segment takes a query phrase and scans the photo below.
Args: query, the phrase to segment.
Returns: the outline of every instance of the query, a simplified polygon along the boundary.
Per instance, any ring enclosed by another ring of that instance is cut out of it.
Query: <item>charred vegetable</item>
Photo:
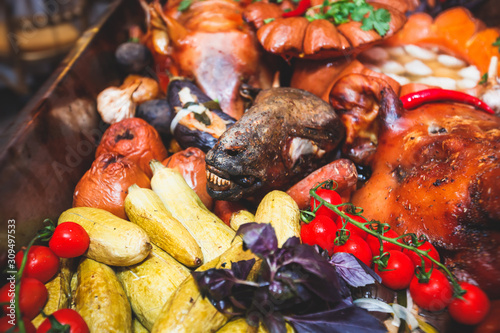
[[[209,194],[216,199],[234,201],[257,194],[264,195],[271,190],[289,186],[303,177],[331,160],[338,144],[344,136],[344,129],[336,113],[331,106],[319,98],[305,91],[292,88],[274,88],[260,92],[253,107],[248,110],[243,117],[223,134],[213,149],[208,152],[206,159],[207,166],[208,190]]]
[[[148,177],[137,164],[125,157],[116,153],[104,153],[96,158],[91,167],[80,180],[75,189],[73,196],[73,207],[91,207],[103,209],[123,219],[127,219],[124,207],[124,200],[127,195],[129,186],[136,184],[140,187],[145,188],[150,188],[150,181]]]
[[[106,130],[96,151],[96,157],[107,152],[114,152],[125,156],[136,163],[148,176],[152,175],[149,163],[151,159],[157,159],[162,160],[167,157],[167,151],[156,130],[144,120],[137,118],[129,118],[112,125]]]
[[[133,42],[127,42],[122,44],[116,49],[115,53],[115,57],[120,67],[127,73],[139,73],[147,67],[151,63],[152,59],[151,53],[148,48],[144,45],[139,43]]]
[[[170,82],[167,94],[169,103],[175,111],[175,116],[171,122],[170,129],[175,138],[183,149],[190,147],[197,147],[206,153],[209,150],[214,146],[218,139],[224,131],[236,121],[233,118],[221,111],[217,102],[213,101],[200,90],[193,82],[183,79],[175,79]]]
[[[164,141],[171,137],[170,129],[170,125],[174,116],[173,110],[171,108],[168,102],[164,99],[153,99],[145,102],[139,105],[136,110],[136,117],[143,119],[156,129]]]

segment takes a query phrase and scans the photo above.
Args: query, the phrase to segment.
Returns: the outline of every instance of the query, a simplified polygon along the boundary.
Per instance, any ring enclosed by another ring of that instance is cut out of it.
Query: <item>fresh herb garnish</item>
[[[274,18],[268,18],[263,20],[264,24],[267,24],[274,21],[276,19]]]
[[[500,38],[499,36],[493,44],[492,42],[492,46],[497,46],[500,52]]]
[[[192,1],[190,0],[182,0],[179,5],[177,10],[182,12],[188,10],[190,8]]]
[[[210,118],[206,112],[198,113],[194,112],[194,118],[198,121],[202,123],[207,126],[208,126],[212,123],[211,122]]]
[[[483,74],[480,81],[478,83],[479,85],[483,85],[487,83],[488,79],[488,74],[487,72]]]
[[[212,269],[202,272],[191,272],[204,298],[208,297],[212,304],[220,311],[246,317],[247,323],[255,328],[261,321],[270,333],[286,332],[286,322],[292,325],[297,332],[344,332],[349,330],[359,332],[385,332],[385,328],[379,321],[364,310],[354,305],[348,286],[363,286],[374,282],[379,279],[371,269],[359,262],[350,254],[340,253],[329,259],[326,253],[320,254],[319,249],[302,243],[297,237],[289,238],[280,249],[274,229],[270,224],[258,223],[247,223],[238,230],[237,235],[242,235],[244,249],[249,249],[262,260],[255,282],[246,280],[256,261],[243,261],[232,264],[231,269]]]
[[[372,29],[376,31],[379,35],[384,36],[389,31],[390,27],[391,16],[389,11],[383,8],[375,10],[373,6],[364,0],[342,0],[335,2],[330,2],[326,0],[318,7],[312,7],[320,9],[312,15],[305,16],[310,21],[318,19],[324,19],[332,21],[336,26],[351,21],[362,22],[361,30],[367,31]]]

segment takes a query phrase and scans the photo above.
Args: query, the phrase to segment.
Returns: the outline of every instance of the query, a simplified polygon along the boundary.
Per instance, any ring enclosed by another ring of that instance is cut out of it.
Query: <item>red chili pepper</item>
[[[475,107],[490,114],[496,114],[485,102],[478,98],[459,91],[442,89],[427,89],[405,95],[400,98],[405,109],[413,109],[425,103],[433,102],[448,101],[467,104]]]
[[[283,18],[286,18],[300,16],[304,14],[311,5],[311,0],[301,0],[298,5],[295,9],[288,12],[284,12],[282,15]]]

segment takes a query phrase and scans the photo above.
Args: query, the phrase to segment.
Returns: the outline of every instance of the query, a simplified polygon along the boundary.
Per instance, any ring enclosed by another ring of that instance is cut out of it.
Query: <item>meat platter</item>
[[[2,265],[15,281],[2,286],[0,301],[15,305],[3,307],[0,329],[17,322],[21,331],[41,331],[69,319],[70,314],[89,332],[247,331],[296,332],[365,331],[477,332],[498,330],[500,273],[499,240],[500,201],[498,149],[500,142],[499,23],[483,12],[493,6],[487,1],[349,0],[331,1],[307,0],[273,1],[187,0],[166,2],[115,1],[99,23],[84,33],[73,50],[13,124],[13,133],[0,158],[2,189],[0,205],[2,233],[7,241],[2,246]],[[55,265],[36,266],[34,251],[51,251]],[[23,306],[23,287],[39,297]],[[80,231],[80,244],[60,236]],[[19,249],[30,243],[29,256]]]

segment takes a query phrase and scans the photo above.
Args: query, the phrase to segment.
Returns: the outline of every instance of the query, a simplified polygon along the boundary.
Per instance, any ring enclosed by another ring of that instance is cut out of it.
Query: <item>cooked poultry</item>
[[[271,64],[263,60],[263,53],[253,32],[248,25],[244,24],[241,14],[242,8],[238,2],[229,0],[193,1],[187,10],[171,5],[164,11],[157,1],[149,6],[150,22],[150,35],[153,51],[167,57],[162,65],[174,75],[193,78],[209,97],[219,102],[223,111],[237,119],[241,117],[244,111],[243,101],[238,91],[243,82],[257,88],[267,88],[271,87],[273,77],[270,69],[266,66]]]
[[[397,96],[386,82],[373,77],[354,74],[341,78],[334,86],[330,94],[331,103],[341,115],[342,121],[346,127],[346,138],[344,151],[353,161],[372,167],[372,176],[361,189],[354,193],[352,201],[355,205],[363,207],[366,217],[388,223],[400,234],[408,232],[427,235],[433,243],[444,250],[449,262],[464,270],[493,297],[500,296],[500,234],[499,230],[500,212],[500,167],[498,149],[500,142],[500,118],[476,110],[466,105],[445,103],[426,104],[412,111],[405,110]]]

